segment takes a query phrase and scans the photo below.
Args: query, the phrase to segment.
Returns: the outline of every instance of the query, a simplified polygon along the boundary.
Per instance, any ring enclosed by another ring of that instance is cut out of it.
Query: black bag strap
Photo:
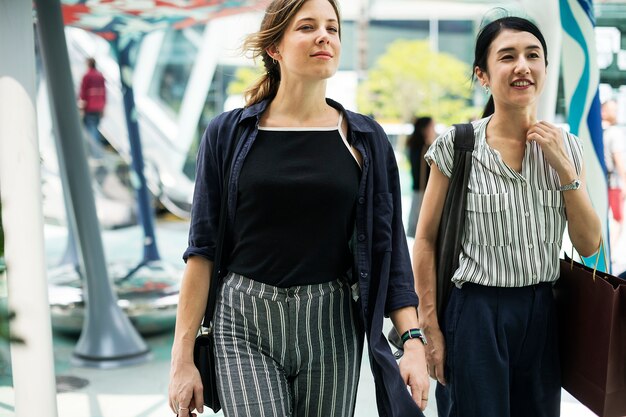
[[[454,126],[456,131],[454,143],[455,157],[458,155],[455,151],[466,152],[473,152],[475,144],[474,129],[472,123],[466,123],[464,124],[455,124]],[[471,162],[470,165],[471,168]]]
[[[240,120],[238,126],[235,136],[230,144],[225,162],[225,172],[223,180],[223,184],[217,236],[216,241],[216,253],[213,265],[210,285],[207,303],[203,320],[202,327],[210,328],[210,324],[212,319],[215,308],[219,283],[221,279],[225,239],[226,224],[227,224],[228,189],[232,163],[233,156],[236,148],[242,137],[245,129]]]
[[[451,280],[452,276],[458,267],[465,221],[465,213],[468,185],[472,162],[472,153],[475,141],[473,124],[469,123],[464,124],[455,124],[454,151],[454,159],[452,173],[439,228],[437,248],[437,314],[441,322],[453,284]]]

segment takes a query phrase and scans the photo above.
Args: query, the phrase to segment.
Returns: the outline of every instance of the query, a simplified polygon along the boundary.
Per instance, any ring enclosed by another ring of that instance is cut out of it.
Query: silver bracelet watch
[[[581,181],[578,179],[576,179],[571,182],[567,184],[558,187],[558,191],[562,191],[575,190],[579,189],[581,186]]]

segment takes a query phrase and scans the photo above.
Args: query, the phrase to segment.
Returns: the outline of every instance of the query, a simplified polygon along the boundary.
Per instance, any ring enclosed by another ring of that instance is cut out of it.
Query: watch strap
[[[404,332],[401,336],[402,343],[404,343],[410,339],[420,339],[421,342],[425,345],[427,345],[427,340],[422,330],[418,328],[414,328],[408,330]]]

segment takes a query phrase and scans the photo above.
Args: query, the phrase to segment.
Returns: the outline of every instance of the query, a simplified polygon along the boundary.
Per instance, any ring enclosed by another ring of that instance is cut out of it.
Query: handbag
[[[194,363],[200,374],[203,386],[203,396],[204,404],[210,408],[216,413],[221,409],[221,405],[218,394],[218,387],[216,375],[216,366],[214,352],[214,341],[212,331],[212,327],[210,329],[198,335],[195,340],[193,355],[194,359]]]
[[[566,257],[560,261],[560,276],[554,287],[554,291],[558,314],[562,379],[562,387],[595,413],[602,417],[617,417],[626,415],[626,280],[595,270]]]
[[[436,291],[438,320],[441,324],[453,284],[451,280],[454,273],[458,268],[466,214],[465,213],[469,178],[472,162],[472,152],[474,148],[474,129],[471,123],[453,125],[456,130],[454,141],[454,163],[438,232],[436,265],[437,269],[437,286]]]
[[[208,298],[204,316],[201,326],[202,330],[195,339],[193,355],[195,365],[199,372],[203,386],[204,405],[210,408],[216,413],[222,408],[218,394],[218,385],[216,375],[216,361],[215,363],[213,324],[212,320],[215,309],[219,284],[224,275],[222,269],[224,252],[224,247],[226,243],[225,236],[227,217],[228,183],[233,155],[244,129],[240,124],[227,152],[226,171],[224,176],[221,200],[218,230],[216,244],[216,254],[213,266]]]

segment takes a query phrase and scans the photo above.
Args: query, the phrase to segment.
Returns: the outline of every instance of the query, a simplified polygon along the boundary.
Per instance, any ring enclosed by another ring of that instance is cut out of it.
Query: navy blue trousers
[[[558,349],[557,319],[551,283],[518,288],[489,287],[465,283],[461,289],[453,288],[442,325],[446,344],[446,357],[445,370],[447,385],[437,384],[436,395],[439,417],[558,417],[560,413],[560,370]]]

